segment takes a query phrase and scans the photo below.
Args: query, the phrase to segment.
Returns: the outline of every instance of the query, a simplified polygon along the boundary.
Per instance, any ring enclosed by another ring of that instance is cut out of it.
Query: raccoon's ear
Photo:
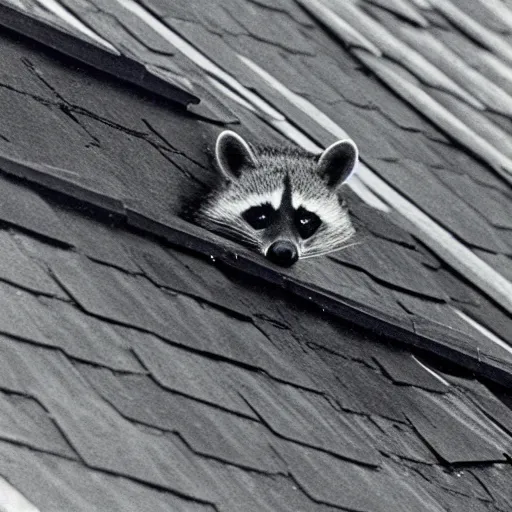
[[[356,168],[358,160],[358,149],[355,143],[351,139],[346,139],[334,143],[324,150],[318,161],[318,173],[325,178],[329,187],[335,189],[348,180]]]
[[[215,149],[215,156],[217,164],[224,177],[230,181],[236,180],[240,177],[244,167],[252,167],[256,166],[257,161],[252,149],[246,141],[240,136],[234,132],[229,130],[224,130],[217,138]]]

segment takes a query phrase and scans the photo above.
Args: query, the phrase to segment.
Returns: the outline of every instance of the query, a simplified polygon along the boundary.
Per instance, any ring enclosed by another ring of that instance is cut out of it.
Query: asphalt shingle
[[[385,350],[380,350],[376,356],[374,356],[377,362],[384,372],[395,384],[412,386],[442,393],[448,391],[448,386],[435,377],[424,368],[420,364],[417,359],[406,353],[392,350],[387,346]]]
[[[371,161],[371,167],[386,180],[402,191],[425,211],[431,215],[441,224],[446,226],[452,233],[471,245],[495,252],[507,251],[507,248],[484,218],[448,189],[445,185],[441,183],[431,170],[421,163],[407,160],[399,164]]]
[[[416,259],[416,253],[391,242],[373,237],[368,237],[360,244],[351,246],[336,254],[334,258],[343,264],[362,269],[379,281],[384,281],[388,284],[437,300],[445,300],[446,296],[445,292],[437,286],[429,274]],[[395,264],[400,260],[400,265]],[[410,278],[415,275],[415,279]]]
[[[78,459],[77,455],[68,443],[63,435],[58,429],[53,420],[45,409],[34,399],[23,395],[0,393],[0,407],[2,411],[0,430],[0,435],[3,440],[8,441],[41,451],[55,454],[68,459]]]
[[[401,482],[401,478],[387,467],[380,471],[364,468],[311,448],[301,447],[288,442],[282,442],[278,449],[281,455],[287,463],[292,476],[296,479],[301,488],[317,501],[348,509],[365,511],[386,511],[390,509],[400,511],[424,511],[426,504],[421,501],[414,489]],[[442,511],[441,507],[430,502],[431,510]],[[336,486],[329,485],[335,479]]]
[[[28,258],[26,254],[17,246],[13,238],[8,231],[2,230],[0,233],[0,258],[4,263],[0,269],[0,279],[4,280],[10,283],[37,294],[52,296],[63,298],[67,297],[62,290],[52,278],[40,267]]]
[[[237,380],[240,386],[240,392],[247,402],[270,429],[280,437],[332,453],[340,457],[363,464],[373,466],[380,466],[380,457],[366,442],[350,424],[348,419],[336,413],[329,412],[330,406],[323,397],[289,386],[274,383],[269,380],[244,374]]]
[[[0,191],[0,220],[12,225],[28,230],[32,232],[46,237],[66,245],[73,245],[66,230],[53,210],[44,199],[35,192],[27,188],[4,177],[0,177],[1,182]]]
[[[134,478],[165,488],[179,491],[186,495],[207,501],[215,494],[214,485],[199,486],[197,477],[201,472],[200,467],[190,457],[186,448],[171,436],[156,436],[139,429],[115,413],[113,409],[95,395],[83,378],[59,352],[25,347],[12,342],[2,341],[5,363],[17,368],[22,391],[38,398],[51,415],[70,443],[80,456],[91,466]]]
[[[66,460],[60,457],[39,453],[1,441],[0,446],[0,466],[2,473],[9,472],[9,479],[42,510],[71,510],[79,512],[108,509],[113,512],[137,512],[145,507],[156,512],[165,512],[171,507],[178,512],[213,512],[213,506],[182,498],[170,492],[145,485],[130,479],[85,467],[82,463]]]
[[[159,386],[148,377],[140,375],[115,374],[108,370],[82,365],[78,369],[88,380],[97,392],[118,410],[124,417],[143,424],[166,431],[177,433],[195,453],[260,472],[273,473],[283,472],[282,465],[271,449],[271,433],[258,422],[204,404],[181,395],[174,394]]]
[[[505,460],[507,449],[506,445],[507,440],[502,437],[501,444],[496,444],[491,434],[483,429],[479,421],[464,413],[464,407],[462,403],[452,399],[446,399],[423,394],[417,390],[408,392],[413,394],[414,400],[408,403],[416,405],[405,413],[420,436],[431,448],[441,460],[450,464],[501,461]]]
[[[121,328],[122,335],[131,342],[134,350],[144,365],[159,384],[173,391],[249,417],[255,418],[254,414],[241,397],[231,389],[231,382],[229,378],[229,367],[226,363],[208,359],[199,354],[175,347],[160,340],[153,336]]]

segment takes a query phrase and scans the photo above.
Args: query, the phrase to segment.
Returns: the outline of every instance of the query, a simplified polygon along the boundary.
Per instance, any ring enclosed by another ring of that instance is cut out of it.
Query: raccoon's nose
[[[267,257],[273,262],[279,265],[284,267],[288,267],[292,265],[297,261],[299,256],[296,246],[292,243],[288,241],[275,241],[269,248],[267,252]]]

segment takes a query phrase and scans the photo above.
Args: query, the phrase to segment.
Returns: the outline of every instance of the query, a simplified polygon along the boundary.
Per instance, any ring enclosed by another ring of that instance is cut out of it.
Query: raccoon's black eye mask
[[[244,219],[253,229],[257,230],[261,230],[267,228],[273,221],[275,217],[276,212],[269,202],[261,205],[252,207],[245,211],[242,215]]]
[[[297,209],[295,216],[295,224],[298,231],[300,235],[303,239],[307,239],[314,235],[319,228],[322,222],[320,218],[314,213],[307,210],[302,206]]]
[[[252,207],[245,211],[242,216],[247,223],[254,229],[258,231],[268,228],[276,219],[277,213],[270,203],[264,203],[264,204]],[[320,226],[322,221],[316,214],[307,210],[301,206],[297,210],[293,210],[293,222],[301,238],[305,240],[313,236]]]

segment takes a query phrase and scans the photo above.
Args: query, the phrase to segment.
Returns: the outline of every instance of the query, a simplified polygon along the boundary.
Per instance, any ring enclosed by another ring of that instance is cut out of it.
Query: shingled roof
[[[300,511],[421,512],[426,511],[503,512],[511,510],[512,446],[512,191],[512,3],[508,0],[215,0],[208,3],[186,0],[0,0],[0,511]],[[253,253],[179,218],[183,198],[205,191],[216,177],[209,158],[216,135],[228,126],[252,141],[296,144],[315,152],[348,134],[360,147],[362,163],[345,194],[363,241],[330,256],[300,262],[291,269],[280,269]]]

